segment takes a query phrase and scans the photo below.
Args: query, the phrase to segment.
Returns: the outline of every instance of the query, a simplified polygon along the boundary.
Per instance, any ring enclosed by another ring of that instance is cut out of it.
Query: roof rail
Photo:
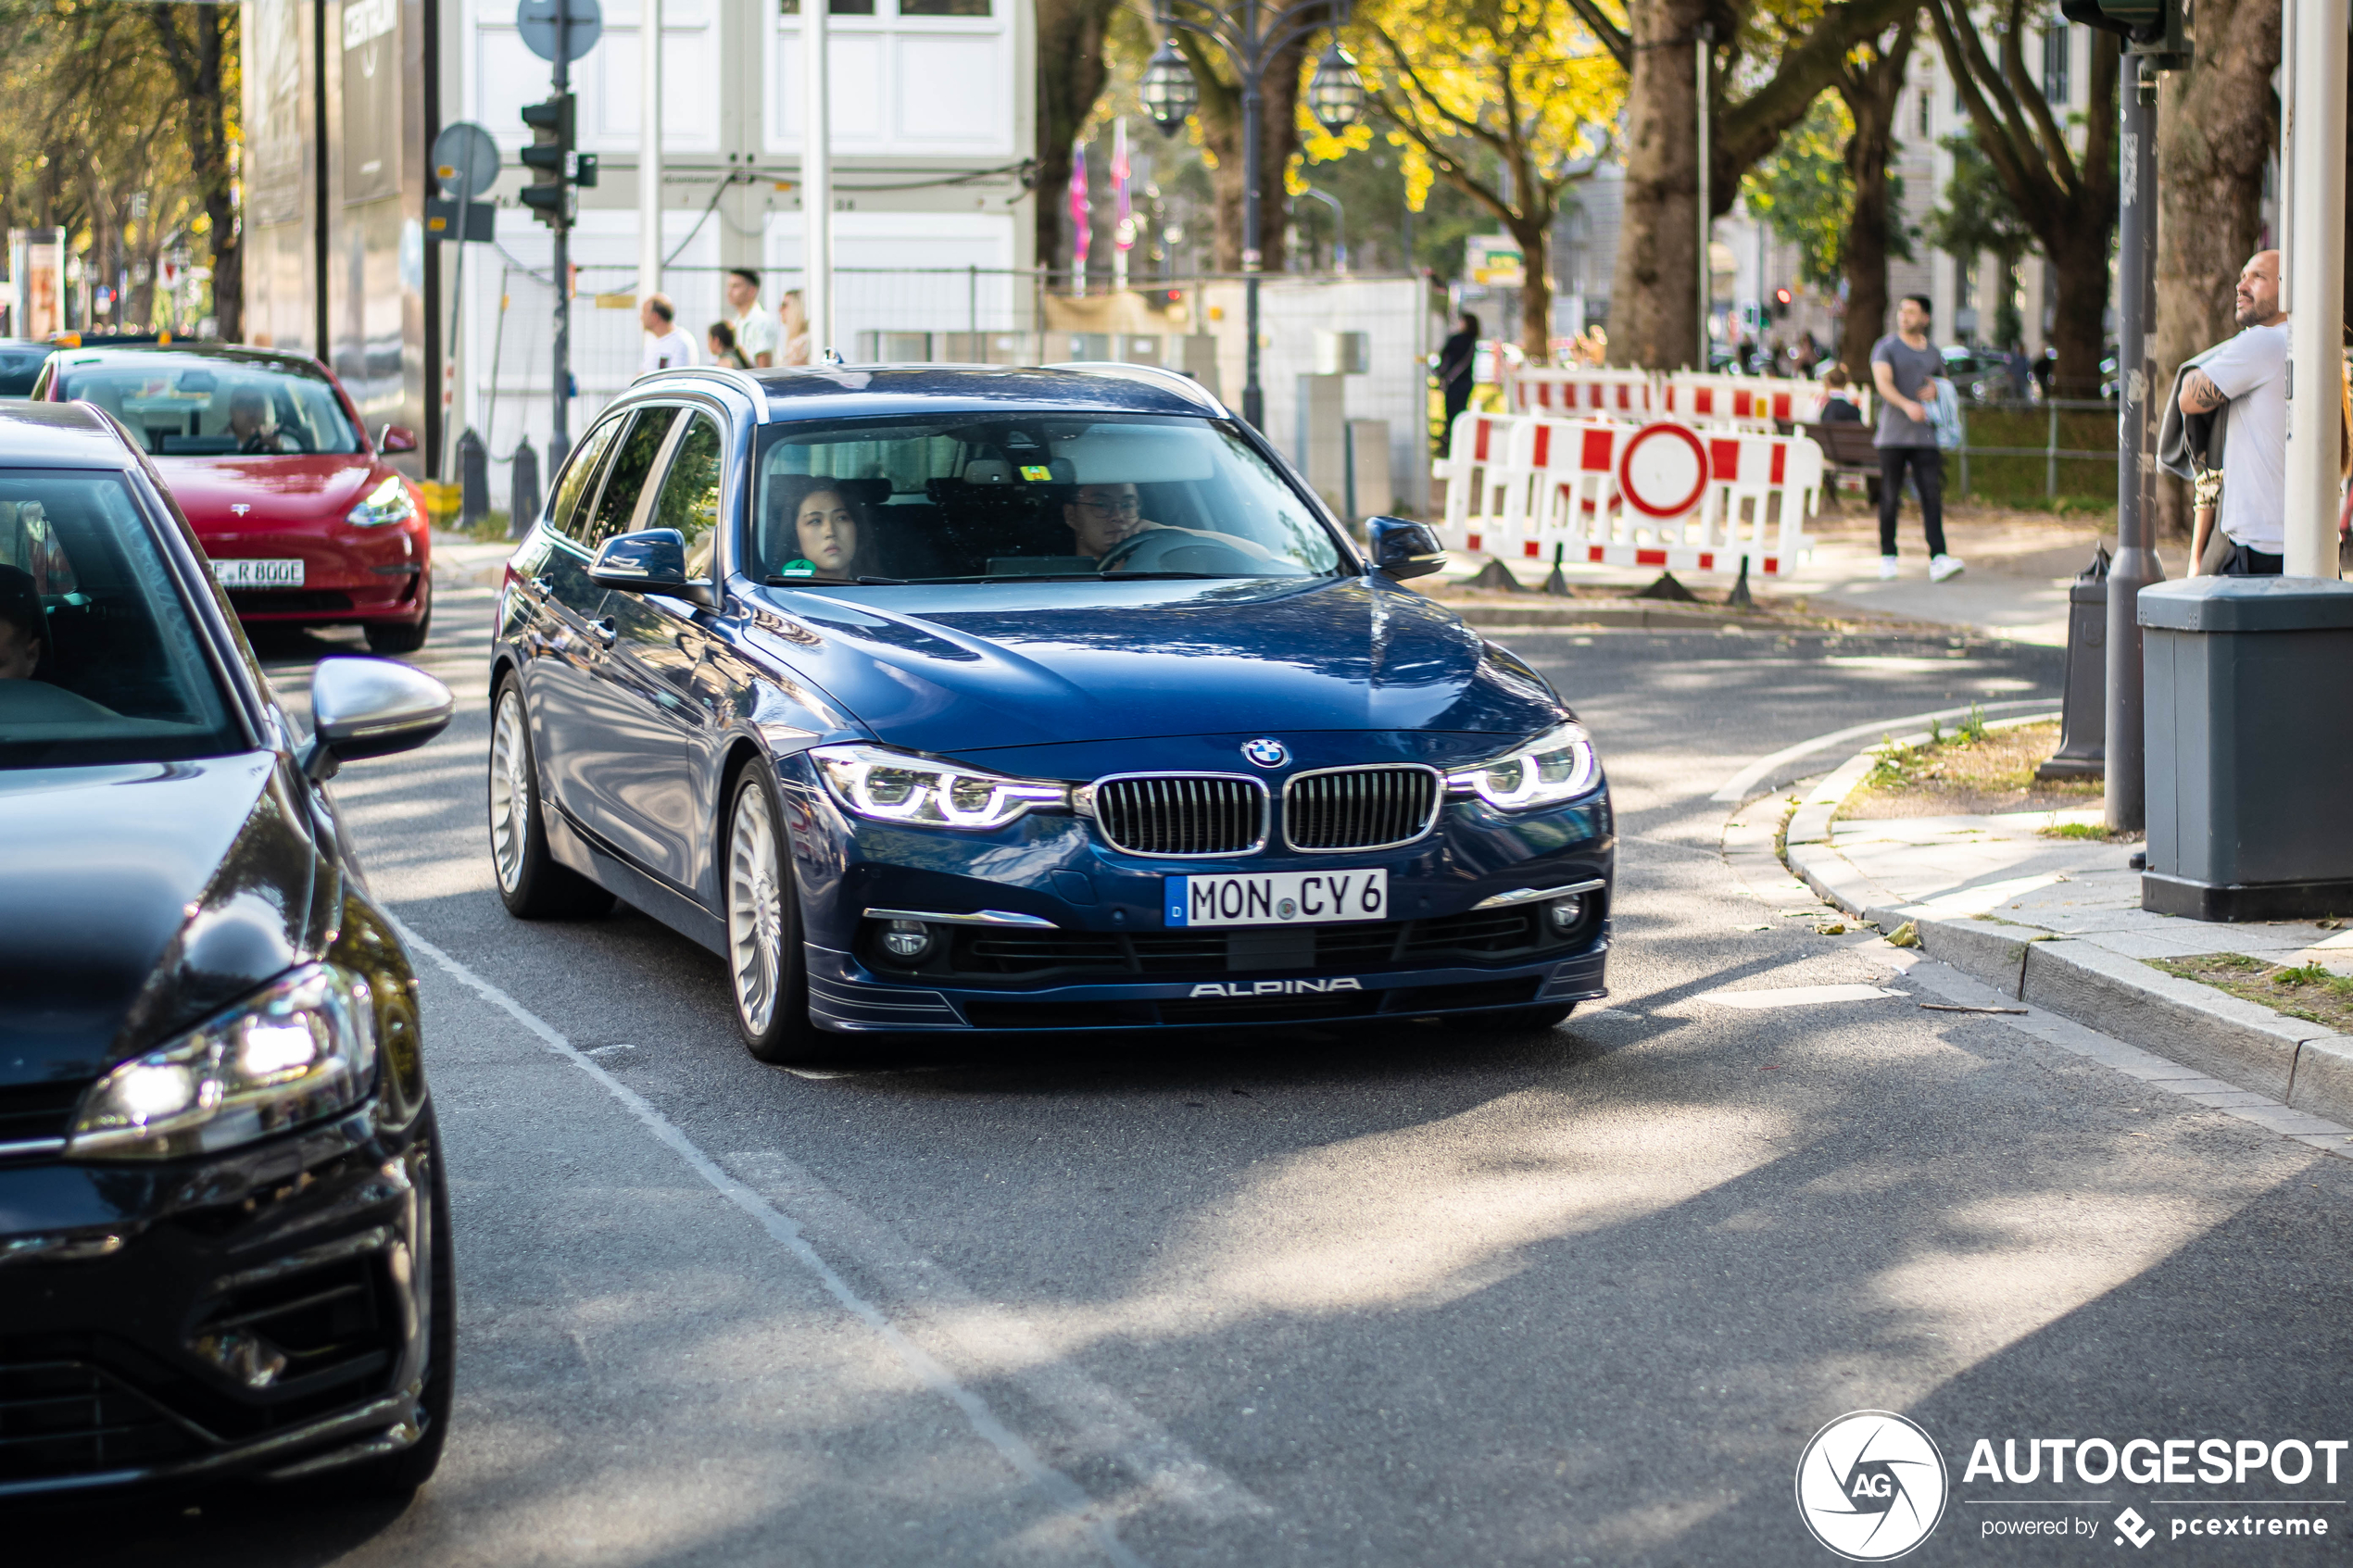
[[[1231,410],[1190,375],[1163,367],[1118,361],[1068,361],[1045,365],[1043,369],[1105,375],[1148,383],[1176,393],[1218,413],[1230,414]]]
[[[733,366],[698,365],[669,368],[641,374],[629,384],[634,387],[657,380],[680,379],[716,379],[750,397],[764,421],[768,407],[767,389],[749,371]]]

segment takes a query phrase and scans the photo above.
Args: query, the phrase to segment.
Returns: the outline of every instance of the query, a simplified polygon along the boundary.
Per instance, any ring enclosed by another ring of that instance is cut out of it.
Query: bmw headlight
[[[416,514],[416,508],[407,487],[397,476],[388,476],[349,511],[346,520],[352,525],[361,527],[379,527],[409,521]]]
[[[973,830],[1003,828],[1032,809],[1068,809],[1071,787],[1060,783],[1018,779],[862,745],[817,746],[810,752],[833,796],[849,810],[869,820]]]
[[[366,980],[331,965],[313,964],[294,971],[257,995],[170,1044],[116,1067],[86,1091],[71,1128],[66,1156],[95,1159],[163,1159],[228,1149],[343,1110],[361,1101],[372,1085],[377,1048],[372,1001]]]
[[[1571,800],[1592,790],[1600,778],[1600,764],[1590,736],[1581,725],[1572,720],[1501,757],[1448,773],[1448,793],[1456,797],[1475,794],[1491,806],[1509,810],[1553,805]]]

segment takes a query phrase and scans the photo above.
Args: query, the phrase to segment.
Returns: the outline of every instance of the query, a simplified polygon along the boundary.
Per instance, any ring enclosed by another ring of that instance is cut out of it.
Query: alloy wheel
[[[502,887],[512,893],[522,873],[530,824],[529,758],[520,698],[510,686],[502,694],[494,725],[489,766],[488,809],[495,869]]]
[[[755,783],[741,790],[730,834],[727,897],[730,964],[737,1004],[747,1029],[756,1035],[767,1029],[777,1005],[782,960],[784,909],[777,875],[777,843],[767,794]]]

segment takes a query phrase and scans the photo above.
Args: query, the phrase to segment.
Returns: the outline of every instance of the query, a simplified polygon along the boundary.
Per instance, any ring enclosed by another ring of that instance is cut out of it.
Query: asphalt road
[[[801,1075],[754,1064],[736,1043],[718,961],[633,911],[585,923],[516,923],[493,893],[482,820],[487,593],[447,596],[427,665],[460,692],[459,721],[431,747],[348,770],[336,788],[380,892],[417,939],[433,1084],[452,1166],[461,1289],[459,1411],[441,1474],[404,1512],[271,1496],[66,1522],[19,1545],[87,1563],[260,1564],[1774,1564],[1831,1562],[1800,1524],[1792,1474],[1818,1426],[1865,1407],[1906,1411],[1942,1445],[1954,1501],[1914,1561],[2050,1561],[2120,1550],[2105,1521],[2129,1501],[2163,1531],[2202,1501],[2353,1497],[2353,1465],[2337,1486],[2026,1486],[1962,1479],[1975,1438],[2353,1437],[2345,1371],[2353,1167],[2042,1045],[2001,1017],[1931,1012],[1935,965],[1899,978],[1886,950],[1743,896],[1716,848],[1728,809],[1707,797],[1750,760],[1821,733],[1963,703],[2057,694],[2057,652],[1958,641],[1600,633],[1510,638],[1568,693],[1601,741],[1623,828],[1611,1002],[1543,1035],[1490,1037],[1424,1027],[913,1050],[849,1075]],[[2314,1562],[2338,1553],[2353,1509],[2309,1507],[2340,1526],[2325,1542],[2152,1540],[2174,1561]],[[1869,985],[1898,995],[1752,1010],[1704,999],[1712,989]],[[2096,1537],[1988,1537],[1988,1520],[2097,1518]],[[290,695],[336,638],[307,638],[267,650]],[[1780,770],[1821,771],[1848,746]]]

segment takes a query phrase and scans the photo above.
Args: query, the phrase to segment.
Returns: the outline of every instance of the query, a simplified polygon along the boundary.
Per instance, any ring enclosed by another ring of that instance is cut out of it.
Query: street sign
[[[1524,255],[1517,242],[1504,234],[1471,234],[1465,239],[1465,268],[1472,282],[1484,286],[1519,287],[1525,284]]]
[[[559,7],[568,6],[569,26],[567,61],[581,58],[598,42],[601,32],[601,10],[598,0],[521,0],[516,22],[524,44],[540,58],[556,61]]]
[[[431,240],[489,243],[496,238],[496,207],[494,203],[484,201],[465,203],[429,199],[424,205],[424,225],[427,236]]]
[[[1705,495],[1710,474],[1709,454],[1696,434],[1684,425],[1658,421],[1644,427],[1629,439],[1621,452],[1617,475],[1619,491],[1633,508],[1650,518],[1664,520],[1683,516],[1697,507]]]
[[[477,123],[461,121],[447,125],[436,137],[430,154],[439,194],[453,201],[465,201],[486,194],[496,182],[502,162],[493,135]]]

